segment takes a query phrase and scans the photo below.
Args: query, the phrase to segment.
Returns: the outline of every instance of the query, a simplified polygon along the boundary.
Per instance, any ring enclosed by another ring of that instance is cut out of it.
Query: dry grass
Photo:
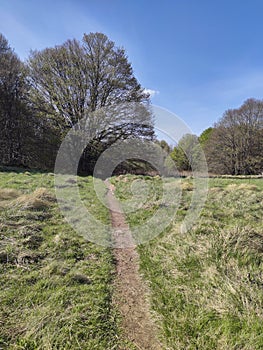
[[[55,197],[45,188],[37,188],[33,193],[29,194],[25,194],[20,196],[13,201],[12,204],[13,205],[20,207],[23,209],[32,209],[39,210],[44,209],[48,207],[55,201]]]
[[[141,269],[151,288],[152,307],[162,321],[163,340],[168,349],[209,350],[213,349],[222,350],[238,349],[247,350],[263,350],[262,322],[263,318],[263,267],[262,184],[261,179],[250,180],[216,179],[211,179],[208,199],[201,216],[192,229],[183,234],[179,231],[180,223],[183,219],[191,200],[192,190],[191,181],[186,179],[182,181],[183,194],[177,217],[170,230],[149,243],[139,247],[141,262]],[[140,218],[136,217],[136,212],[128,215],[130,225],[137,225]],[[140,216],[147,219],[152,213],[150,206],[144,208]],[[125,198],[125,189],[123,185],[121,195]]]
[[[11,350],[42,350],[61,349],[66,350],[89,349],[101,350],[118,348],[120,331],[117,326],[116,313],[111,304],[111,281],[114,267],[112,254],[109,249],[97,246],[88,241],[76,233],[65,221],[60,212],[59,208],[54,201],[53,192],[53,179],[51,174],[36,173],[26,174],[22,172],[11,174],[7,172],[0,173],[0,184],[2,188],[13,187],[14,191],[8,192],[4,191],[6,200],[6,206],[0,209],[0,273],[1,277],[0,292],[0,349]],[[89,178],[78,178],[82,198],[92,212],[105,222],[109,223],[109,216],[108,211],[97,198],[93,186],[93,180]]]
[[[262,173],[261,175],[223,175],[211,174],[210,172],[209,176],[210,178],[227,179],[241,179],[245,180],[256,179],[262,179],[263,177]]]
[[[226,190],[231,191],[257,191],[258,189],[258,187],[256,185],[247,183],[235,184],[235,183],[233,184],[229,184],[226,188]]]
[[[193,183],[192,183],[188,181],[184,181],[186,182],[182,182],[181,185],[182,190],[188,191],[192,191],[194,188]]]
[[[1,188],[0,191],[0,200],[11,200],[16,198],[20,196],[21,194],[21,192],[15,189],[9,188]]]

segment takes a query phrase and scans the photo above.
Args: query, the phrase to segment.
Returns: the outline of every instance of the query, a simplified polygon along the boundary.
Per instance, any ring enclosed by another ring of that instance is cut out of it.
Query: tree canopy
[[[29,78],[31,84],[30,97],[36,110],[58,121],[63,136],[69,128],[78,129],[84,125],[78,122],[85,119],[85,133],[90,132],[91,139],[82,156],[79,169],[84,172],[92,172],[94,164],[101,153],[108,147],[120,138],[139,137],[153,139],[154,134],[152,113],[148,110],[149,100],[149,94],[146,94],[134,75],[132,67],[123,49],[118,47],[105,35],[101,33],[84,34],[82,42],[75,40],[69,40],[61,45],[39,51],[32,52],[28,60]],[[129,103],[136,103],[144,107],[138,112],[138,108],[130,107]]]
[[[85,133],[89,132],[93,139],[87,146],[82,156],[81,167],[88,172],[92,172],[92,166],[102,151],[117,140],[132,137],[144,138],[152,140],[154,136],[153,117],[149,109],[149,95],[144,90],[134,76],[132,67],[123,48],[118,47],[105,35],[101,33],[84,34],[82,43],[75,39],[67,40],[64,44],[38,51],[32,51],[26,63],[22,63],[10,47],[4,36],[0,34],[0,108],[1,164],[33,166],[45,168],[52,168],[59,145],[61,141],[69,129],[84,127],[79,122],[85,118]],[[138,104],[137,108],[129,105],[133,103]]]
[[[92,33],[88,34],[84,34],[82,43],[74,39],[66,41],[64,44],[52,48],[48,48],[41,51],[35,51],[31,53],[28,63],[32,90],[32,99],[40,110],[44,108],[45,112],[55,115],[59,114],[64,121],[65,125],[71,127],[84,117],[90,113],[103,107],[126,102],[147,102],[149,99],[149,95],[144,93],[144,91],[133,74],[132,66],[128,61],[124,49],[119,48],[105,35],[101,33]]]

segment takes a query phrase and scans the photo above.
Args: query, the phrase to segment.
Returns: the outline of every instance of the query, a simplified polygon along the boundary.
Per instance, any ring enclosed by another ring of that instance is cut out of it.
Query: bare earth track
[[[105,182],[107,186],[108,190],[107,198],[111,214],[112,226],[114,230],[113,236],[116,246],[123,246],[125,242],[129,242],[129,248],[114,248],[114,254],[116,265],[115,294],[113,298],[113,302],[120,311],[122,318],[122,327],[124,335],[128,340],[134,344],[138,350],[161,350],[162,348],[156,337],[157,332],[151,319],[147,297],[147,291],[145,286],[139,273],[139,257],[134,245],[132,247],[132,236],[128,225],[125,220],[125,216],[121,211],[119,204],[114,195],[114,187],[107,179]]]

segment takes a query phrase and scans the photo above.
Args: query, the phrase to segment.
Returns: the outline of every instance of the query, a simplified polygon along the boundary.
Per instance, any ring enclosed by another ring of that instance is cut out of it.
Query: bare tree
[[[207,157],[210,171],[218,173],[235,174],[253,174],[262,172],[263,166],[263,160],[262,156],[263,150],[263,100],[247,99],[240,108],[227,110],[220,121],[214,125],[214,129],[205,147]]]
[[[101,152],[120,138],[124,139],[134,137],[153,139],[154,134],[152,114],[149,109],[149,94],[146,94],[134,75],[132,68],[123,49],[118,47],[102,33],[84,34],[82,44],[76,40],[69,40],[62,45],[40,51],[32,52],[28,61],[29,73],[31,85],[31,100],[36,109],[56,120],[64,133],[71,127],[80,133],[84,125],[78,122],[85,119],[84,134],[90,133],[90,141],[83,154],[79,167],[89,172]],[[128,107],[128,103],[137,103],[143,107],[138,113],[138,108]]]
[[[114,42],[110,41],[107,36],[101,33],[84,34],[82,44],[76,40],[69,40],[62,45],[40,51],[32,52],[28,62],[32,87],[32,98],[38,109],[42,109],[47,113],[54,115],[63,119],[65,126],[71,127],[89,113],[93,112],[103,107],[126,102],[135,102],[148,103],[149,97],[144,91],[134,76],[131,64],[129,63],[124,50],[115,46]],[[148,120],[152,117],[149,115]]]
[[[25,109],[25,105],[24,101],[27,91],[25,79],[24,68],[22,63],[17,56],[9,46],[8,42],[4,36],[0,33],[0,158],[2,163],[7,164],[13,164],[15,165],[21,162],[22,132],[24,125]]]

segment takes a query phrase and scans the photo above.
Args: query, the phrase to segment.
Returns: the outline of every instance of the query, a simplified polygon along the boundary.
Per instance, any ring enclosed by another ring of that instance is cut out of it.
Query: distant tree
[[[175,147],[171,153],[171,157],[174,161],[177,167],[180,171],[191,171],[192,169],[197,167],[198,163],[198,162],[201,158],[201,153],[200,146],[197,135],[187,134],[185,134],[179,141],[177,147]]]
[[[186,155],[182,148],[181,148],[178,146],[176,146],[171,153],[171,157],[174,161],[179,171],[190,171],[191,169],[191,167]]]
[[[171,154],[169,153],[173,150],[171,148],[165,140],[157,140],[155,141],[157,145],[159,145],[167,154]]]
[[[210,138],[205,147],[205,151],[207,156],[210,171],[217,173],[235,174],[254,174],[262,172],[263,166],[263,100],[247,99],[240,108],[227,110],[219,121],[215,125]]]
[[[165,140],[155,140],[155,144],[156,146],[155,148],[156,158],[158,158],[158,165],[160,169],[163,169],[162,172],[164,173],[169,171],[173,164],[169,161],[169,156],[172,150],[171,148]],[[167,169],[167,171],[165,170],[164,169]]]
[[[206,129],[201,133],[201,134],[198,139],[202,147],[206,147],[205,146],[210,138],[213,131],[213,129],[214,128],[210,127]]]

